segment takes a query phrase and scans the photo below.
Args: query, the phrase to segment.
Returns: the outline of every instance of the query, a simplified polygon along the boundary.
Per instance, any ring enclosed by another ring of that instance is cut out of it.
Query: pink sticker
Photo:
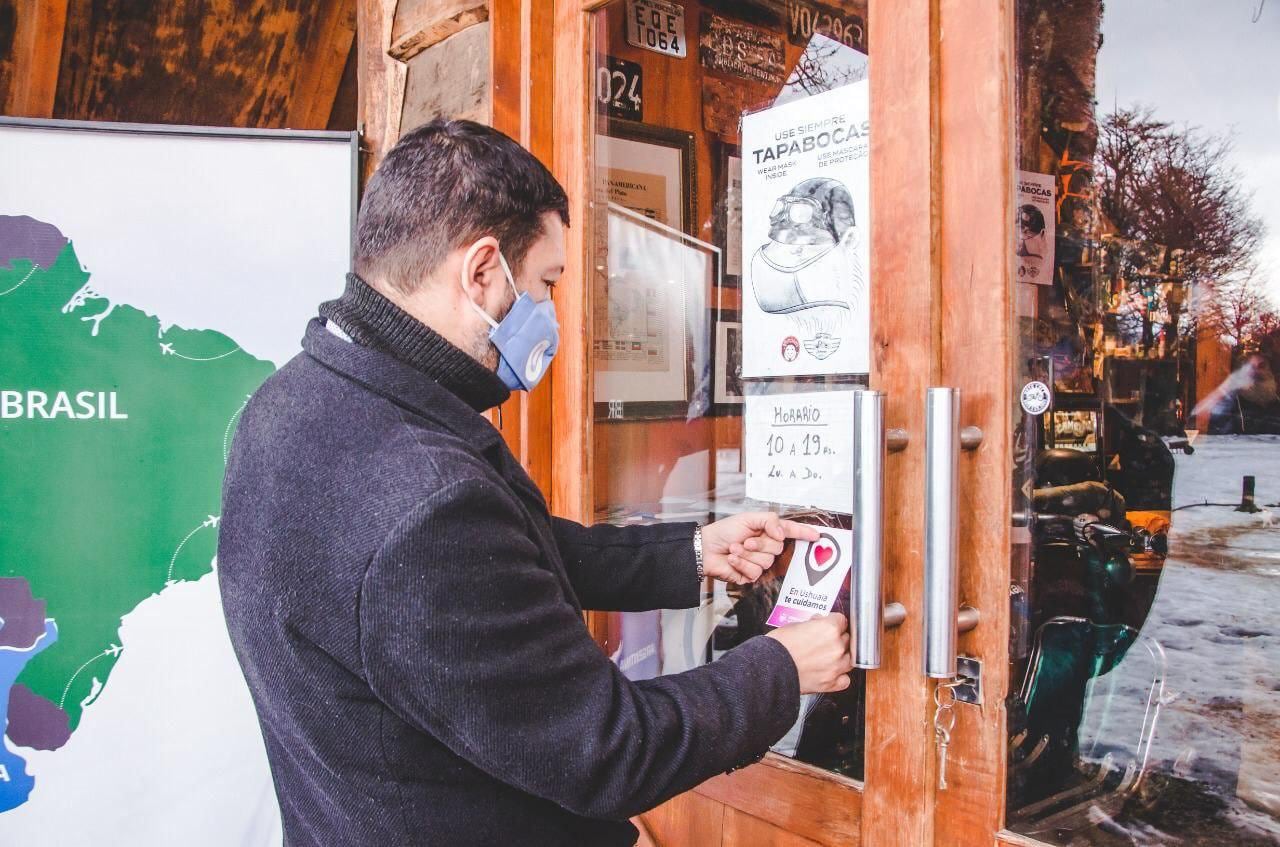
[[[846,553],[851,549],[852,531],[822,526],[820,538],[814,542],[797,542],[794,556],[780,590],[778,600],[767,621],[768,625],[777,627],[808,620],[831,612],[850,566],[852,558]]]
[[[800,610],[780,605],[775,607],[767,622],[769,626],[779,627],[808,620],[819,613],[815,610]]]

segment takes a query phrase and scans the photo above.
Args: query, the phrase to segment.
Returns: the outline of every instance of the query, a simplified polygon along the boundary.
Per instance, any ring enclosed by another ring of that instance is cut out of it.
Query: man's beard
[[[490,328],[486,326],[481,328],[472,339],[467,352],[485,367],[491,371],[497,372],[500,358],[498,350],[489,338]],[[506,299],[495,320],[500,323],[507,315],[513,306],[516,298],[514,291],[508,291]]]

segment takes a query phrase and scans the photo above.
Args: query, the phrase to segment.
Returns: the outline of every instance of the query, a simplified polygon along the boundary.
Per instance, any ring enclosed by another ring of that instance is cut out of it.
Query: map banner
[[[7,121],[0,123],[0,363],[0,638],[0,843],[170,845],[241,845],[280,844],[280,823],[260,729],[222,618],[215,573],[222,475],[237,423],[251,392],[297,351],[305,323],[320,301],[338,294],[349,266],[354,172],[351,134],[237,133]]]

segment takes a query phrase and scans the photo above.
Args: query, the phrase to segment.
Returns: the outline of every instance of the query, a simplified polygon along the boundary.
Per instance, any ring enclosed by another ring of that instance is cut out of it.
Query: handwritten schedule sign
[[[770,395],[746,395],[745,400],[745,435],[746,495],[757,500],[806,507],[815,507],[846,514],[852,513],[853,477],[853,391],[825,391]]]

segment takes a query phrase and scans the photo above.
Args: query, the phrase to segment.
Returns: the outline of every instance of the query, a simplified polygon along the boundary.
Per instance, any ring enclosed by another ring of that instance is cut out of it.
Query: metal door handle
[[[865,390],[854,393],[855,478],[853,512],[853,554],[850,607],[853,617],[853,659],[856,668],[872,669],[880,667],[884,611],[882,580],[884,460],[886,449],[884,418],[884,392]]]
[[[927,389],[926,412],[926,472],[924,560],[924,673],[930,678],[953,678],[957,672],[958,610],[958,531],[957,494],[958,460],[960,449],[960,389],[935,387]]]

